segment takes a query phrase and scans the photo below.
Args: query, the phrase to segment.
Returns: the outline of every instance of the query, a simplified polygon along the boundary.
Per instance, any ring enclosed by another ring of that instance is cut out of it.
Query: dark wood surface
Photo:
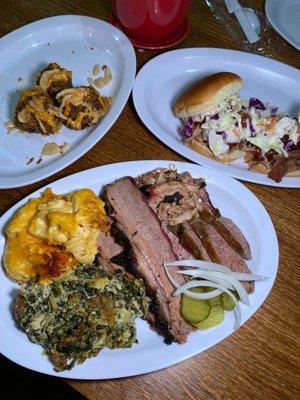
[[[261,308],[245,325],[227,339],[205,352],[177,365],[164,370],[138,377],[101,381],[67,381],[89,399],[191,399],[195,400],[224,399],[296,399],[298,370],[297,353],[298,348],[296,326],[296,287],[299,276],[297,269],[299,265],[299,225],[300,219],[299,190],[275,188],[245,183],[264,204],[274,223],[278,237],[280,249],[280,265],[277,279],[271,293]],[[68,167],[47,179],[25,187],[0,191],[0,215],[25,196],[48,183],[76,172],[93,167],[118,161],[150,159],[186,160],[168,148],[155,138],[140,122],[130,99],[118,120],[104,138],[80,159]],[[12,0],[6,1],[0,0],[0,36],[30,22],[53,15],[70,14],[82,14],[109,20],[110,1],[91,0],[87,1],[72,0]],[[203,0],[194,2],[190,11],[191,31],[187,37],[178,47],[219,47],[237,49],[237,45],[229,38],[226,32],[216,21]],[[299,52],[287,44],[277,51],[273,50],[273,58],[296,67],[300,66]],[[137,51],[138,69],[162,51]],[[256,0],[251,4],[263,12],[264,1]],[[281,40],[278,36],[274,35],[274,42]]]

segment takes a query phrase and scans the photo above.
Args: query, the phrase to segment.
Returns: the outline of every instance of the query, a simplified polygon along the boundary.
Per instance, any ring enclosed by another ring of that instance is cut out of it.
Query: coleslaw
[[[278,108],[264,103],[260,100],[255,98],[243,99],[234,94],[219,105],[211,112],[207,114],[190,117],[184,120],[185,125],[182,131],[182,135],[185,140],[189,138],[201,135],[201,140],[205,140],[209,148],[216,157],[226,154],[234,145],[250,147],[254,146],[261,156],[273,156],[277,154],[287,157],[287,151],[294,150],[299,146],[300,132],[300,127],[297,119],[287,116],[282,113],[278,112]]]

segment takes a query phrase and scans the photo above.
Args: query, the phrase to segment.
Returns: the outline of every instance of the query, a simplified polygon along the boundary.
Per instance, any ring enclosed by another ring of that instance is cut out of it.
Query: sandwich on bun
[[[236,95],[243,85],[242,77],[230,72],[219,72],[204,78],[188,87],[176,100],[173,109],[176,116],[182,119],[184,126],[182,130],[183,141],[186,145],[204,156],[226,163],[242,158],[252,170],[268,174],[273,179],[278,182],[286,175],[300,175],[300,129],[298,120],[278,112],[278,108],[265,104],[257,98],[244,99]],[[272,166],[276,167],[274,172]]]

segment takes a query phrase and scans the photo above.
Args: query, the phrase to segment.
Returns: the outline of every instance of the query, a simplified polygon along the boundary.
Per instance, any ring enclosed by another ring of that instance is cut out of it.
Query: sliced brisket
[[[207,261],[212,261],[206,250],[199,236],[195,232],[188,222],[184,222],[184,223],[177,225],[174,229],[183,247],[189,251],[194,257],[196,259]]]
[[[243,258],[248,259],[252,258],[251,254],[251,250],[249,245],[246,239],[241,231],[232,220],[224,217],[220,215],[219,211],[215,208],[216,212],[213,214],[207,210],[204,210],[199,213],[201,220],[209,224],[213,225],[220,235],[224,236],[223,237],[232,248],[240,254]]]
[[[244,260],[237,252],[230,247],[226,241],[217,231],[213,226],[205,222],[199,218],[190,223],[194,230],[201,239],[212,261],[228,267],[234,272],[251,273]],[[243,284],[248,293],[252,293],[254,290],[254,282],[243,282]]]
[[[187,333],[193,329],[182,319],[180,312],[180,298],[172,296],[174,289],[166,275],[163,265],[164,262],[173,261],[178,259],[172,248],[170,240],[163,230],[157,216],[147,203],[147,199],[141,192],[132,178],[128,177],[124,177],[107,186],[105,192],[105,196],[113,211],[112,215],[122,229],[131,246],[135,261],[132,266],[134,272],[143,278],[148,288],[149,294],[153,300],[151,311],[156,316],[156,326],[164,335],[167,342],[175,341],[182,342],[186,341]],[[178,274],[177,280],[181,280],[184,284],[184,278]],[[116,262],[115,257],[112,261]]]
[[[232,220],[221,216],[214,220],[213,224],[214,228],[218,231],[232,248],[244,258],[248,260],[252,258],[251,251],[249,244],[240,230]]]

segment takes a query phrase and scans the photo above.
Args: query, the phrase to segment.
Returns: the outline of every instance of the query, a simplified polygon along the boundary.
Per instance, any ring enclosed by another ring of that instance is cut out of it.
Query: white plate
[[[300,51],[300,0],[266,0],[265,6],[265,10],[266,14],[268,20],[276,31],[287,41],[293,46]]]
[[[16,328],[11,312],[11,305],[17,289],[17,285],[8,279],[1,268],[0,273],[0,291],[1,295],[0,310],[0,351],[8,358],[21,365],[34,370],[48,374],[75,379],[98,379],[117,378],[141,374],[164,368],[175,364],[204,351],[232,334],[233,330],[234,317],[233,313],[227,313],[225,320],[221,325],[206,331],[200,331],[190,334],[187,343],[182,345],[174,344],[169,346],[165,344],[160,336],[150,329],[145,321],[137,320],[137,327],[139,344],[129,349],[103,350],[97,357],[89,359],[84,363],[75,367],[70,371],[55,373],[52,366],[46,357],[42,357],[42,348],[37,345],[30,343],[25,334]],[[276,276],[278,265],[278,245],[275,231],[271,220],[263,205],[247,188],[237,181],[212,170],[193,164],[165,161],[136,161],[103,166],[78,173],[62,179],[49,185],[56,193],[65,193],[86,186],[99,193],[104,185],[120,177],[127,175],[135,176],[160,166],[167,167],[170,163],[175,164],[180,172],[188,171],[195,177],[202,177],[206,179],[208,192],[214,205],[219,208],[223,215],[233,219],[242,230],[248,240],[252,250],[253,258],[248,264],[254,274],[269,276],[268,280],[256,283],[255,293],[250,296],[250,307],[242,305],[242,323],[252,316],[265,300],[271,289]],[[0,218],[0,226],[1,232],[16,210],[30,198],[35,197],[44,189],[40,189],[17,204]],[[0,254],[3,253],[5,239],[2,232],[0,238]]]
[[[124,34],[113,26],[103,21],[91,17],[69,15],[53,17],[38,21],[21,28],[7,35],[0,39],[0,188],[8,188],[24,186],[48,177],[72,163],[84,154],[101,139],[114,123],[120,114],[128,98],[132,88],[136,67],[136,58],[132,45]],[[62,66],[73,71],[73,85],[88,85],[87,78],[96,64],[106,64],[111,68],[113,76],[112,81],[100,91],[103,95],[116,95],[116,100],[108,113],[99,124],[83,131],[75,131],[64,127],[58,134],[45,137],[39,134],[27,134],[16,132],[8,134],[3,124],[13,117],[15,107],[19,91],[34,85],[36,73],[54,60]],[[68,151],[62,156],[45,157],[41,163],[36,163],[45,143],[53,141],[60,145],[65,141],[70,144]],[[30,157],[34,157],[34,162],[26,165]]]
[[[273,186],[290,187],[300,187],[300,177],[286,177],[278,184],[265,175],[247,170],[247,166],[239,160],[227,165],[205,157],[184,145],[181,141],[180,131],[182,126],[181,121],[175,117],[172,111],[172,105],[180,92],[190,84],[205,76],[221,71],[230,71],[238,74],[244,79],[244,86],[240,93],[244,98],[255,97],[272,104],[291,115],[297,115],[297,109],[300,104],[300,72],[294,68],[270,59],[259,56],[241,52],[229,50],[208,48],[188,48],[165,53],[151,60],[140,70],[135,80],[133,91],[133,98],[135,107],[140,117],[149,130],[168,146],[175,151],[190,160],[240,179],[251,182]]]

